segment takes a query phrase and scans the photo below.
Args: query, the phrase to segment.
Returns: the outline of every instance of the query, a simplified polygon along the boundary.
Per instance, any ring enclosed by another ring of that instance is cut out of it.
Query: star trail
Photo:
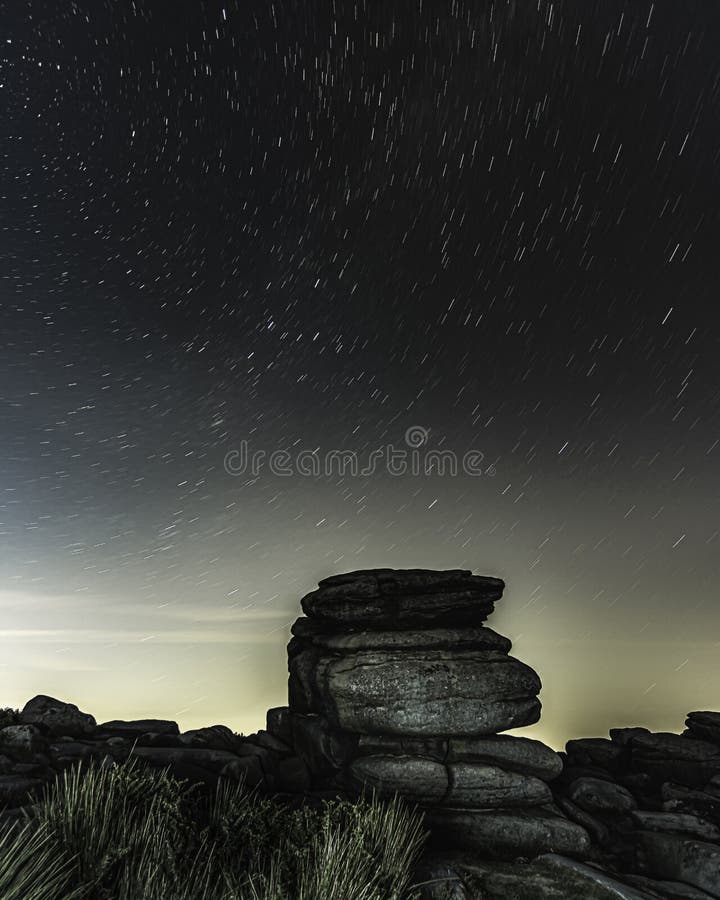
[[[534,2],[212,2],[0,1],[0,441],[0,679],[4,705],[22,706],[36,692],[65,698],[105,719],[163,715],[188,728],[219,721],[249,733],[286,697],[285,644],[302,595],[331,573],[373,566],[463,568],[504,578],[508,586],[493,621],[544,679],[544,713],[535,733],[553,745],[622,724],[672,729],[687,710],[718,706],[720,453],[717,314],[720,171],[720,10],[710,3]],[[241,447],[294,460],[345,451],[363,462],[383,447],[478,455],[482,473],[305,470],[228,472],[227,457]]]

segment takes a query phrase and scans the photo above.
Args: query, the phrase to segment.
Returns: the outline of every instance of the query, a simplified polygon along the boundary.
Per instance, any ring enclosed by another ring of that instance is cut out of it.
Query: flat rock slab
[[[686,813],[680,813],[636,810],[632,814],[632,818],[637,827],[642,830],[681,834],[696,838],[700,840],[720,843],[720,827],[701,817]]]
[[[559,776],[563,768],[562,758],[552,749],[538,740],[508,735],[499,734],[480,738],[452,738],[449,742],[447,761],[482,761],[511,771],[533,776],[549,782]]]
[[[639,832],[634,835],[638,846],[638,859],[642,872],[653,878],[682,882],[705,891],[715,898],[720,898],[720,848],[717,844],[699,841],[677,835],[672,835],[653,832]]]
[[[152,719],[143,719],[139,720],[110,720],[99,725],[97,729],[115,736],[132,738],[148,733],[163,735],[179,735],[179,728],[176,722],[170,720]]]
[[[549,788],[543,781],[534,777],[505,771],[497,767],[465,762],[444,764],[435,760],[411,756],[368,756],[354,760],[350,767],[351,774],[362,784],[375,789],[381,794],[389,796],[396,793],[422,804],[478,808],[518,807],[540,805],[551,802],[552,798]]]
[[[566,857],[542,856],[531,862],[504,862],[483,860],[469,852],[447,852],[427,854],[418,870],[419,880],[434,879],[458,889],[457,893],[428,893],[429,900],[446,900],[458,898],[465,900],[659,900],[657,895],[636,889],[592,866],[586,866]]]
[[[509,771],[537,777],[545,781],[551,781],[561,774],[563,767],[562,758],[554,750],[537,740],[502,734],[485,737],[473,738],[458,737],[445,739],[435,738],[405,738],[382,735],[360,735],[358,742],[358,752],[363,755],[419,756],[443,762],[473,762],[496,766]]]
[[[633,752],[633,757],[638,756],[648,759],[669,760],[679,760],[697,762],[720,762],[720,747],[708,741],[691,739],[674,733],[661,732],[636,735],[629,741]]]
[[[422,653],[406,651],[361,651],[342,657],[321,657],[314,671],[314,688],[320,707],[314,711],[324,714],[342,729],[355,733],[429,737],[487,735],[535,723],[540,717],[540,703],[536,696],[541,687],[540,679],[532,669],[514,658],[501,653],[476,651],[427,651]]]
[[[509,653],[512,647],[511,640],[489,628],[480,626],[469,626],[464,628],[432,628],[421,630],[396,630],[378,631],[365,629],[360,631],[340,634],[318,633],[308,634],[308,643],[323,650],[341,654],[359,650],[440,649],[444,650],[479,649]],[[300,626],[297,631],[308,633],[304,626]]]
[[[381,569],[353,572],[320,581],[318,589],[305,596],[301,601],[304,613],[309,617],[328,622],[336,622],[350,628],[365,625],[383,626],[391,629],[418,626],[481,624],[493,610],[495,601],[502,596],[504,582],[499,579],[472,575],[468,570],[451,570],[445,571]]]
[[[533,857],[546,853],[559,853],[572,856],[584,857],[590,852],[590,839],[585,829],[562,817],[545,811],[528,809],[487,811],[477,810],[447,809],[430,809],[426,814],[426,819],[432,831],[434,840],[444,845],[477,851],[480,857],[490,858],[511,859],[519,857]]]

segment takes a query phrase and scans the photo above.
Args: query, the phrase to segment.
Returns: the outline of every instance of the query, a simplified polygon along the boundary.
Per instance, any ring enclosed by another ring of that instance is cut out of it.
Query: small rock
[[[291,748],[284,742],[280,740],[266,730],[261,730],[254,734],[247,737],[247,739],[256,744],[279,755],[284,756],[292,752]]]
[[[222,750],[233,750],[241,738],[225,725],[213,725],[185,732],[180,735],[180,741],[184,746]]]
[[[267,731],[290,746],[292,746],[292,730],[291,713],[288,706],[282,706],[268,709],[266,715],[266,725]]]
[[[566,747],[567,758],[571,765],[595,767],[614,772],[618,771],[628,755],[623,746],[616,742],[602,738],[568,740]]]
[[[622,728],[614,728],[609,731],[611,740],[621,746],[627,746],[633,738],[642,735],[646,735],[651,733],[648,728],[640,727],[626,727]]]
[[[37,726],[30,724],[7,726],[0,731],[0,750],[4,755],[20,761],[31,760],[34,755],[47,749],[47,741]]]
[[[569,786],[568,793],[569,799],[582,809],[591,813],[614,813],[619,814],[626,813],[636,808],[637,804],[631,793],[626,789],[617,784],[599,779],[589,778],[579,778]]]

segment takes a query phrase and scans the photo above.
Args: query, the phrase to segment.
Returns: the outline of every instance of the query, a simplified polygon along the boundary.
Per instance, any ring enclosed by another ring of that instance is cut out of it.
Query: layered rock
[[[327,579],[300,601],[306,616],[295,621],[288,650],[289,707],[268,715],[268,729],[291,739],[294,750],[307,765],[314,788],[355,793],[372,789],[382,795],[399,794],[425,809],[438,841],[443,838],[499,857],[530,856],[554,850],[582,856],[590,849],[588,833],[553,806],[549,782],[563,769],[559,755],[539,742],[499,733],[536,722],[540,715],[540,679],[532,669],[510,655],[511,640],[483,625],[505,587],[500,579],[477,576],[465,570],[440,571],[383,569],[348,573]]]
[[[585,826],[593,836],[600,860],[630,883],[663,897],[720,897],[720,734],[717,730],[720,714],[711,712],[690,712],[686,721],[687,730],[682,734],[667,732],[652,733],[644,727],[611,729],[610,740],[600,738],[569,741],[566,746],[564,770],[552,784],[556,803],[576,822]]]

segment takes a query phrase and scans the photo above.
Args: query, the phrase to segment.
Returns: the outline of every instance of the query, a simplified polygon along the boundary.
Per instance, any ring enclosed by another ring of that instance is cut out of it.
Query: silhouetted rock
[[[685,723],[688,729],[688,732],[691,737],[711,742],[720,746],[720,712],[702,711],[689,712]]]
[[[73,704],[64,702],[45,695],[37,695],[26,704],[20,714],[21,724],[29,724],[40,725],[46,728],[50,734],[80,737],[92,734],[96,727],[96,722],[93,716],[82,712]]]
[[[146,733],[151,733],[163,735],[179,735],[179,729],[177,723],[169,720],[149,719],[141,720],[114,720],[102,723],[98,726],[98,730],[116,736],[134,738]]]
[[[447,571],[378,569],[349,573],[320,581],[319,588],[301,599],[302,609],[308,617],[340,624],[347,627],[376,626],[391,628],[409,628],[413,626],[448,626],[481,624],[494,609],[494,601],[501,598],[504,584],[500,579],[475,576],[464,570],[451,570]]]

